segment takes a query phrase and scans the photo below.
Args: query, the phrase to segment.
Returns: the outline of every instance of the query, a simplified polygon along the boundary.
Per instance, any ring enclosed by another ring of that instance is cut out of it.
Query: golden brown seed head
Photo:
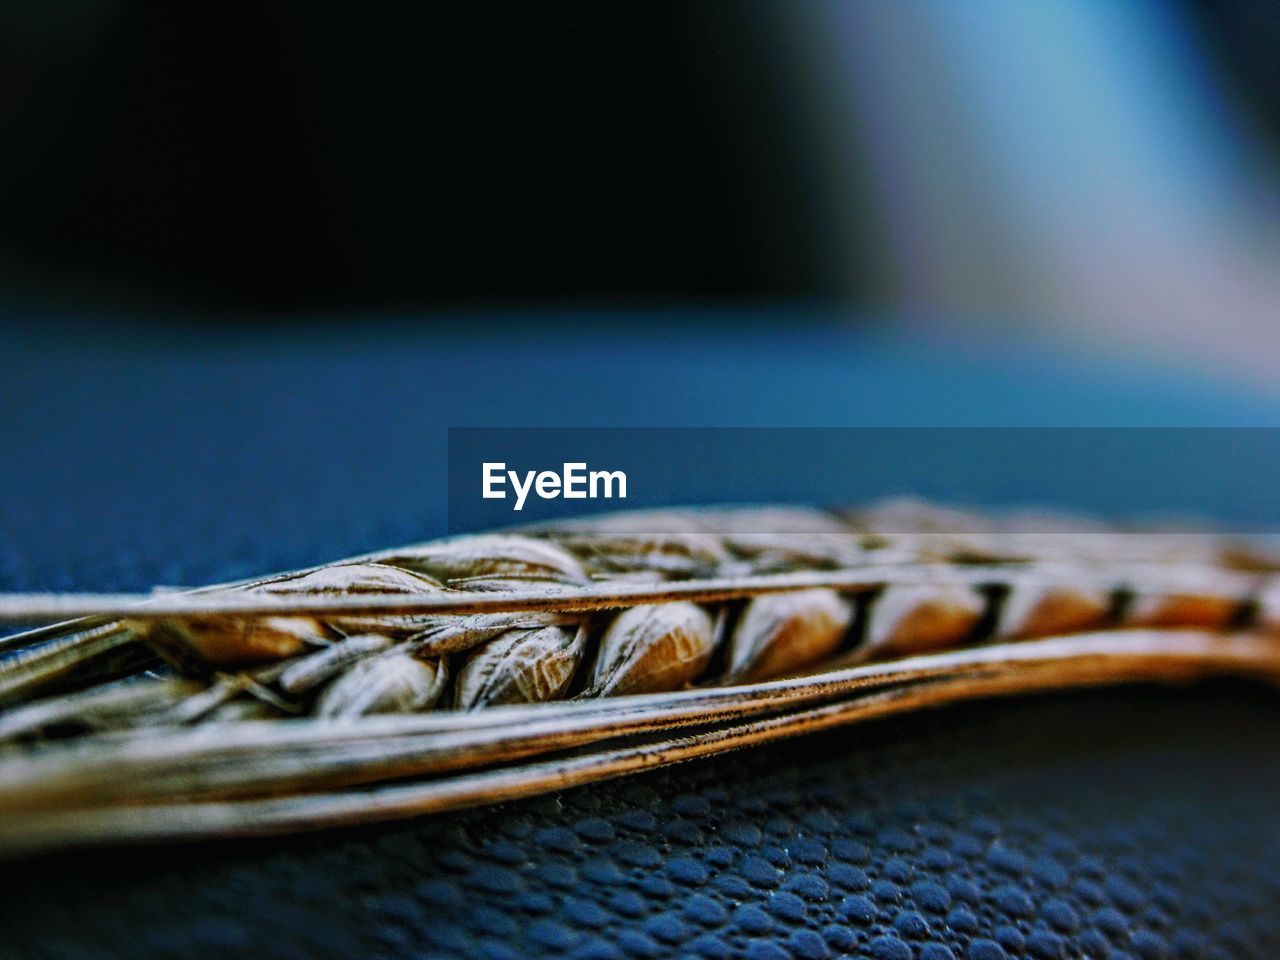
[[[873,602],[869,617],[864,652],[875,657],[907,655],[942,649],[968,640],[985,611],[986,599],[975,590],[966,586],[941,583],[937,584],[890,586]]]
[[[378,556],[380,562],[431,576],[450,587],[472,590],[503,590],[538,582],[569,584],[585,583],[588,578],[580,563],[568,552],[547,541],[521,536],[497,534],[466,537],[440,543],[430,543],[389,552]]]
[[[229,666],[268,662],[295,656],[319,644],[326,643],[333,633],[313,617],[298,616],[241,617],[235,616],[205,616],[142,621],[130,624],[133,631],[183,671],[197,674],[207,672],[210,666]]]
[[[621,534],[571,534],[561,538],[561,542],[593,567],[606,572],[620,571],[625,572],[645,571],[666,577],[687,577],[709,574],[729,561],[729,556],[719,538],[708,534],[690,533],[684,534],[625,535]]]
[[[248,587],[252,592],[286,596],[292,595],[417,594],[439,590],[442,584],[422,574],[383,563],[371,562],[338,563],[302,573],[270,579]]]
[[[358,562],[339,564],[260,583],[248,588],[252,592],[280,596],[344,596],[366,594],[419,595],[436,592],[442,589],[439,583],[428,576],[381,563]],[[339,634],[378,633],[404,637],[419,631],[426,617],[422,616],[375,614],[371,615],[342,615],[327,617],[325,623]]]
[[[836,651],[849,628],[853,613],[853,605],[833,590],[815,589],[757,597],[748,603],[731,637],[729,659],[730,679],[745,682],[783,675],[816,663],[830,656]]]
[[[392,645],[393,640],[385,635],[371,634],[362,634],[347,638],[289,664],[280,675],[278,683],[283,692],[296,695],[312,689],[347,669],[358,661],[385,651]]]
[[[548,627],[512,630],[474,651],[459,671],[456,684],[455,705],[462,710],[502,704],[543,702],[561,696],[572,680],[582,660],[585,643],[585,628]]]
[[[1231,625],[1241,613],[1243,605],[1238,578],[1230,574],[1209,575],[1187,571],[1176,579],[1166,578],[1167,585],[1158,590],[1139,590],[1130,605],[1125,617],[1126,625],[1163,628],[1196,627],[1215,629]]]
[[[358,662],[323,691],[317,703],[315,713],[321,718],[345,718],[384,713],[406,713],[429,709],[439,698],[445,679],[442,664],[419,660],[404,653],[395,652]]]
[[[421,656],[470,650],[509,631],[517,629],[533,629],[549,626],[575,624],[579,618],[555,613],[511,613],[431,616],[424,619],[421,630],[411,637],[414,652]]]
[[[1219,629],[1229,626],[1235,619],[1243,604],[1239,598],[1229,595],[1177,593],[1164,595],[1147,595],[1136,599],[1125,622],[1129,625],[1162,628],[1198,627],[1208,629]]]
[[[634,607],[623,612],[611,623],[602,638],[591,686],[592,693],[602,696],[659,692],[680,689],[703,673],[712,654],[716,638],[712,620],[703,608],[693,603],[678,602]]]
[[[683,577],[708,573],[731,559],[720,537],[708,528],[703,517],[698,512],[653,510],[600,515],[574,521],[567,521],[543,527],[541,532],[549,534],[593,568],[611,573],[645,571],[661,576]]]
[[[421,618],[389,616],[337,616],[321,621],[309,616],[285,616],[257,617],[218,616],[178,618],[152,623],[140,623],[135,629],[171,660],[190,672],[204,672],[207,667],[261,663],[296,656],[337,635],[368,632],[403,635],[414,633]],[[440,585],[426,577],[383,564],[358,562],[338,564],[301,573],[284,575],[233,589],[235,593],[297,598],[304,605],[307,597],[364,594],[416,594],[440,590]]]
[[[1066,582],[1055,585],[1030,580],[1013,582],[1003,603],[996,631],[998,639],[1029,639],[1098,628],[1105,624],[1112,607],[1110,591],[1085,583],[1074,584]]]

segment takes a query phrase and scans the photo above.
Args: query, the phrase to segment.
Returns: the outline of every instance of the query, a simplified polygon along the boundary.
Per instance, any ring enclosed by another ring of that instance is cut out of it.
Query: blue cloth
[[[1274,815],[1280,718],[1270,694],[1228,684],[1175,692],[1125,691],[976,705],[844,731],[505,807],[312,837],[68,855],[8,867],[0,912],[2,956],[578,957],[719,956],[818,958],[846,954],[889,960],[1016,957],[1274,957],[1280,947],[1280,853]],[[722,315],[649,326],[642,315],[599,317],[610,329],[591,332],[541,319],[523,328],[483,315],[454,326],[356,322],[310,329],[23,329],[1,334],[0,586],[5,589],[130,589],[217,581],[303,565],[444,532],[446,427],[493,425],[1257,425],[1277,422],[1273,400],[1185,375],[1047,355],[1003,343],[925,343],[810,324],[812,312],[779,310],[746,318]]]

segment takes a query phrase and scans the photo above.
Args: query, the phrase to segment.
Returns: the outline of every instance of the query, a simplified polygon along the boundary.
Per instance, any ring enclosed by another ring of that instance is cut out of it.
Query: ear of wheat
[[[968,698],[1127,681],[1181,682],[1211,673],[1280,678],[1280,609],[1272,582],[1280,562],[1256,547],[1212,535],[1110,530],[1078,522],[1021,517],[980,518],[918,504],[892,504],[861,511],[831,512],[775,508],[636,513],[423,544],[251,582],[155,596],[0,596],[0,618],[80,617],[6,639],[0,676],[0,852],[15,853],[81,843],[283,831],[373,820],[510,799],[854,721]]]

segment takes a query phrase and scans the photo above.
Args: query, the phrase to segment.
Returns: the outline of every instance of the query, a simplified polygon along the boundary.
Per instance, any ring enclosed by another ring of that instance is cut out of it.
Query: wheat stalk
[[[893,508],[842,514],[777,509],[638,514],[418,545],[256,581],[154,596],[0,596],[0,617],[32,620],[64,614],[81,618],[4,641],[11,655],[0,663],[0,741],[15,745],[0,751],[0,851],[99,840],[296,828],[508,798],[829,725],[963,697],[1139,679],[1174,681],[1208,672],[1280,676],[1280,646],[1272,640],[1276,561],[1254,548],[1213,536],[1101,530],[1057,523],[1054,534],[1029,533],[1027,520],[959,517],[933,508]],[[133,676],[160,658],[168,665],[157,675]],[[357,816],[352,805],[378,800]],[[408,777],[412,786],[378,787]]]
[[[20,816],[0,818],[0,850],[8,856],[90,844],[261,835],[364,824],[512,800],[690,760],[841,725],[945,705],[960,700],[1140,681],[1184,682],[1206,674],[1227,672],[1280,680],[1280,667],[1273,646],[1247,640],[1223,645],[1222,637],[1200,634],[1200,654],[1191,634],[1181,652],[1083,654],[1079,657],[1051,658],[1033,666],[945,674],[938,679],[905,684],[817,706],[791,708],[758,720],[707,726],[686,735],[658,738],[575,755],[416,782],[367,789],[308,792],[277,790],[273,795],[236,799],[194,799],[148,798],[145,802],[47,805]]]

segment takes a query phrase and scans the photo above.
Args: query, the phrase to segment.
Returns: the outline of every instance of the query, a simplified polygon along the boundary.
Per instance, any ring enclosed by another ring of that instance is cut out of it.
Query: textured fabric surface
[[[1020,957],[1273,958],[1280,949],[1280,845],[1274,818],[1280,714],[1269,694],[1227,685],[1184,692],[1127,691],[970,706],[856,728],[518,803],[382,827],[296,838],[64,856],[9,868],[10,890],[0,902],[0,953],[13,956],[336,957],[748,957],[758,960],[854,955],[887,960]]]
[[[359,830],[283,839],[71,854],[6,866],[0,908],[0,955],[66,957],[510,957],[531,956],[812,958],[845,955],[890,959],[1275,957],[1280,951],[1280,835],[1275,822],[1280,714],[1271,694],[1240,684],[1179,691],[1129,690],[973,705],[865,726],[497,808]],[[825,333],[790,337],[689,335],[666,345],[636,334],[614,350],[583,336],[515,336],[505,353],[485,343],[388,330],[367,337],[253,338],[241,332],[174,344],[116,335],[10,338],[0,356],[5,413],[0,430],[8,466],[0,477],[0,589],[128,589],[208,582],[315,562],[442,533],[444,429],[448,424],[812,424],[946,422],[1261,422],[1274,413],[1269,404],[1127,372],[1075,371],[1003,352],[998,358],[910,351]]]

